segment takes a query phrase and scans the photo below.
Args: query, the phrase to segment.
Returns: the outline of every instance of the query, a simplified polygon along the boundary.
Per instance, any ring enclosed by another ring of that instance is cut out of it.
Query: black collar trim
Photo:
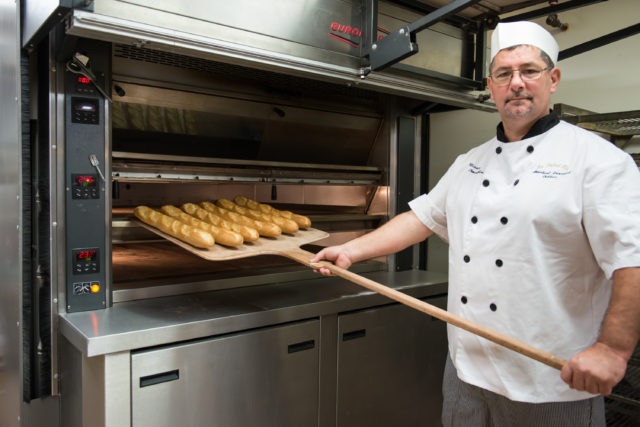
[[[525,136],[522,138],[523,140],[529,138],[545,133],[559,123],[559,119],[554,111],[550,110],[550,113],[536,121]],[[504,128],[502,122],[500,122],[497,127],[497,139],[502,142],[509,142],[504,132]]]

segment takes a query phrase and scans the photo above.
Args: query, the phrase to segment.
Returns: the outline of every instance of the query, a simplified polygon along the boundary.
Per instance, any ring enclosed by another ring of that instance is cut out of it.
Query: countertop
[[[313,279],[270,284],[146,299],[116,303],[107,309],[59,314],[59,325],[61,333],[80,351],[89,357],[156,346],[205,337],[356,310],[395,302],[394,301],[338,277],[321,277]],[[424,298],[447,294],[447,276],[440,273],[416,270],[400,272],[376,272],[361,274],[368,278],[417,298]]]

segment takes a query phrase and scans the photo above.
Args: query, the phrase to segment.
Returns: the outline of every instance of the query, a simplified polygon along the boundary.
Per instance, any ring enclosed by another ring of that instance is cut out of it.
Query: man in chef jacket
[[[486,82],[501,117],[496,137],[458,157],[433,190],[410,202],[411,210],[399,215],[375,231],[344,244],[322,250],[311,262],[327,259],[344,268],[358,261],[394,253],[435,234],[449,243],[449,288],[448,311],[568,360],[561,372],[448,324],[449,356],[445,367],[443,421],[444,426],[605,426],[603,399],[624,376],[626,366],[640,335],[640,172],[630,156],[607,141],[583,129],[559,120],[550,109],[550,96],[557,89],[562,72],[556,67],[558,46],[551,34],[532,22],[499,23],[492,36],[490,76]]]

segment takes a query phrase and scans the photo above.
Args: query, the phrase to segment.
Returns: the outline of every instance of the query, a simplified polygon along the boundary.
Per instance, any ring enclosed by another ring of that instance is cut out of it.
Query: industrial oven
[[[314,226],[330,236],[305,247],[314,252],[327,245],[340,243],[372,230],[406,207],[406,202],[425,190],[422,161],[428,148],[423,113],[429,109],[466,107],[491,110],[472,90],[477,86],[462,77],[469,35],[458,27],[441,22],[421,37],[430,48],[390,71],[369,73],[361,64],[367,2],[339,0],[261,2],[242,0],[231,3],[103,0],[91,2],[22,2],[24,52],[21,60],[23,117],[21,265],[23,288],[20,298],[23,319],[20,357],[11,359],[27,425],[78,426],[294,426],[413,425],[419,421],[439,422],[439,389],[446,348],[445,325],[336,278],[321,278],[305,267],[275,255],[221,262],[205,261],[146,230],[133,220],[132,210],[137,205],[159,206],[243,196],[309,216]],[[447,277],[419,269],[419,248],[399,254],[354,265],[352,270],[444,308]],[[382,35],[416,18],[417,13],[380,1],[377,26]]]

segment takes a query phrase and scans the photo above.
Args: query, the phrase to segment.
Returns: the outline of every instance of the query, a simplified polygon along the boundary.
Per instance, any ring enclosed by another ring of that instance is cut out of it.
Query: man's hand
[[[616,384],[621,381],[624,376],[627,365],[627,360],[607,345],[603,343],[597,342],[597,343],[572,357],[563,368],[561,372],[561,378],[572,388],[581,391],[586,391],[593,394],[609,395]]]
[[[311,260],[312,264],[324,259],[333,262],[336,266],[347,269],[355,262],[395,253],[425,239],[434,233],[424,225],[412,211],[408,211],[396,216],[378,229],[341,245],[326,248],[321,251]],[[328,276],[332,273],[325,268],[319,268],[314,270]]]
[[[324,260],[332,261],[336,266],[347,269],[353,264],[351,257],[343,244],[339,246],[334,246],[325,248],[315,255],[315,256],[311,261],[312,264]],[[318,268],[313,270],[327,276],[331,275],[330,269],[322,268]]]

